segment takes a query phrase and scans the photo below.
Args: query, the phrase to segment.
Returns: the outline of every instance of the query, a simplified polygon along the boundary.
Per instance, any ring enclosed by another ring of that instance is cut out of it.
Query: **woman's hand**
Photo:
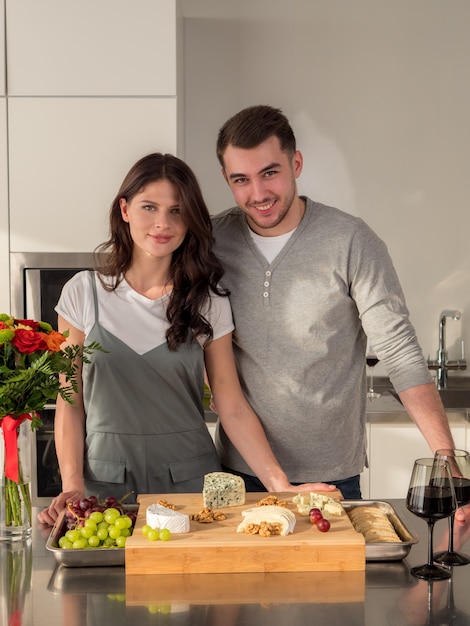
[[[40,523],[50,525],[48,526],[53,526],[61,511],[66,507],[69,502],[72,502],[77,499],[81,499],[85,496],[84,492],[75,489],[74,491],[62,492],[58,496],[54,497],[49,506],[39,513],[38,512],[37,518]]]

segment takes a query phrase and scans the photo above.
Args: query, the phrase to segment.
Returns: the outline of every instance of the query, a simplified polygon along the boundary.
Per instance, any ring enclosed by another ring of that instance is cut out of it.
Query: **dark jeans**
[[[360,476],[357,475],[349,478],[336,481],[323,481],[327,484],[334,484],[342,493],[344,499],[357,500],[362,499],[360,487]],[[240,476],[244,479],[247,492],[265,492],[267,491],[262,483],[257,477],[239,472],[223,466],[222,470]],[[300,483],[292,483],[295,485]]]

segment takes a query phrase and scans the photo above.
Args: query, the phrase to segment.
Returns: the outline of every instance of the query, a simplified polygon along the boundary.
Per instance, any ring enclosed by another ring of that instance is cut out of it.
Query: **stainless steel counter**
[[[285,574],[219,574],[156,576],[126,576],[124,567],[104,568],[66,568],[57,565],[45,546],[49,530],[35,525],[32,540],[27,545],[0,543],[0,623],[27,626],[113,626],[159,624],[185,626],[288,626],[310,624],[321,626],[404,626],[408,624],[470,624],[470,565],[454,569],[451,581],[435,583],[431,586],[412,577],[408,567],[426,561],[426,523],[407,512],[403,501],[390,500],[409,529],[421,537],[405,561],[388,563],[368,563],[365,572],[348,572]],[[470,554],[470,510],[469,522],[458,527],[456,545]],[[447,538],[447,521],[440,521],[435,528],[435,548],[445,546]],[[23,566],[22,574],[14,581],[11,576],[12,562]],[[431,622],[428,618],[429,606],[434,614],[441,610],[439,621]],[[16,610],[23,620],[12,621],[11,614]],[[454,622],[448,615],[454,613]]]

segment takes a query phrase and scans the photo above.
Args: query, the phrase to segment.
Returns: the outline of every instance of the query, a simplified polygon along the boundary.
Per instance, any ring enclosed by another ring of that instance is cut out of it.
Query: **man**
[[[296,182],[302,171],[303,159],[288,121],[280,110],[267,106],[254,106],[241,111],[226,122],[218,134],[217,155],[224,175],[238,206],[212,218],[217,252],[225,267],[222,285],[230,290],[235,327],[234,350],[244,392],[261,420],[274,453],[292,483],[325,481],[336,484],[346,498],[360,498],[359,476],[367,462],[365,432],[366,406],[365,354],[367,337],[385,367],[406,409],[420,429],[432,449],[454,447],[448,420],[409,319],[404,297],[385,245],[361,219],[298,195]],[[220,427],[216,442],[224,467],[243,476],[249,490],[263,490],[263,485],[255,478]]]

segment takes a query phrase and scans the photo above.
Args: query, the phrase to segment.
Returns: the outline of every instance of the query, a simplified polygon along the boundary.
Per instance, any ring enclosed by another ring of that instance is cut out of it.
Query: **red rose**
[[[41,336],[41,335],[31,330],[20,329],[16,329],[15,334],[11,342],[14,347],[20,352],[24,354],[29,354],[41,349],[47,349]]]

